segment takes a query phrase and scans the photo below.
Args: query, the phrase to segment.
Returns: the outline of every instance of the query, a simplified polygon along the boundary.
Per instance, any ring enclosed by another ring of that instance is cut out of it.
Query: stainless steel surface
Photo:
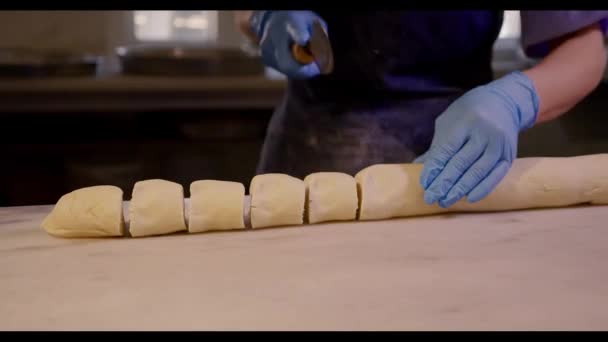
[[[75,53],[63,50],[43,50],[19,48],[0,48],[0,77],[7,78],[41,78],[54,77],[95,76],[98,65],[102,57],[93,55]]]
[[[188,76],[240,76],[261,75],[265,72],[260,57],[248,54],[245,50],[237,48],[199,47],[188,45],[146,45],[123,46],[116,49],[117,55],[120,59],[122,70],[124,74],[145,75]]]
[[[112,75],[94,78],[65,78],[20,80],[0,80],[0,113],[9,113],[34,111],[39,112],[66,112],[156,110],[165,109],[169,110],[213,108],[239,108],[246,109],[275,107],[282,97],[286,84],[284,80],[271,80],[262,76],[206,77],[193,77]]]

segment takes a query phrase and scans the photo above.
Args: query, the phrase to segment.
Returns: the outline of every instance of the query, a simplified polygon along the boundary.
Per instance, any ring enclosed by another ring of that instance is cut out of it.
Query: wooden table
[[[359,222],[232,232],[143,238],[67,240],[50,237],[38,227],[51,206],[0,208],[0,329],[104,330],[111,329],[261,330],[287,330],[488,329],[608,329],[608,207],[582,207],[566,209],[438,216],[374,222]]]

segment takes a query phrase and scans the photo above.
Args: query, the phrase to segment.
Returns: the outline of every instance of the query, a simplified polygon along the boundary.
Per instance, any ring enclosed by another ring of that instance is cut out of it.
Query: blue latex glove
[[[253,31],[258,37],[261,50],[262,58],[264,64],[284,74],[288,77],[302,79],[314,77],[320,74],[320,70],[316,63],[312,63],[305,65],[300,64],[293,56],[291,47],[294,43],[304,46],[308,43],[311,33],[313,20],[318,19],[327,30],[327,25],[319,16],[310,11],[255,11],[252,15],[250,22]]]
[[[514,72],[483,86],[474,88],[455,101],[436,119],[434,136],[429,150],[413,162],[424,163],[420,179],[422,186],[425,190],[424,199],[428,205],[438,202],[440,207],[448,208],[465,196],[470,203],[476,202],[486,197],[499,183],[507,173],[516,157],[519,132],[532,126],[536,120],[539,108],[539,100],[532,81],[522,72]]]

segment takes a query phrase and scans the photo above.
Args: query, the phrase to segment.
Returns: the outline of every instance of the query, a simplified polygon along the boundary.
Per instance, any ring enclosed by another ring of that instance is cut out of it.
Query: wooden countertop
[[[138,329],[321,330],[334,329],[357,330],[414,329],[548,329],[553,330],[608,329],[608,207],[591,207],[499,213],[450,215],[372,222],[340,223],[263,230],[140,238],[68,240],[50,237],[38,227],[51,206],[0,208],[0,329],[94,329]]]

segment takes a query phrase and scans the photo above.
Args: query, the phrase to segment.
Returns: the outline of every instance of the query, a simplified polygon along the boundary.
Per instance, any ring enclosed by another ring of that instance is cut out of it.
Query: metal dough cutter
[[[306,46],[302,46],[295,44],[293,45],[292,50],[295,59],[300,63],[305,64],[316,63],[318,66],[322,74],[328,74],[333,71],[334,63],[333,53],[328,35],[320,21],[314,20],[312,27],[312,31],[311,38]]]

